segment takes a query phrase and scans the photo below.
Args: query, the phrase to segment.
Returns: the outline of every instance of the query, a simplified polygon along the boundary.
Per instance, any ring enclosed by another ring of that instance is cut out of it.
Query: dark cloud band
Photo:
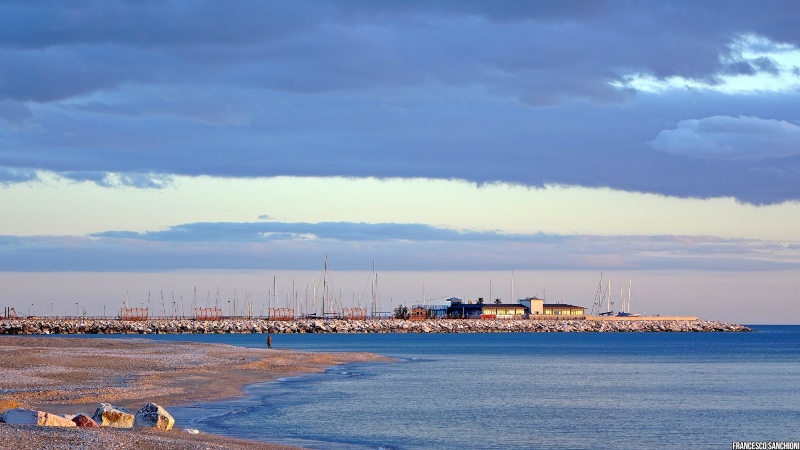
[[[795,142],[733,131],[722,137],[702,131],[726,116],[734,126],[747,128],[746,118],[797,125],[800,115],[798,89],[737,95],[714,91],[726,76],[783,75],[798,72],[770,55],[800,46],[798,2],[726,2],[724,9],[714,2],[510,2],[438,1],[385,2],[321,0],[317,1],[238,2],[235,7],[218,2],[4,2],[0,9],[0,166],[14,170],[41,169],[108,186],[162,187],[170,181],[150,174],[250,177],[292,176],[421,177],[542,186],[548,184],[600,187],[687,197],[729,196],[756,204],[800,199],[800,157],[790,150]],[[709,89],[644,93],[629,82],[637,73],[661,82],[676,77],[696,81]],[[8,174],[0,176],[5,184],[29,179]],[[730,143],[740,157],[724,151]],[[104,173],[119,174],[111,183]]]

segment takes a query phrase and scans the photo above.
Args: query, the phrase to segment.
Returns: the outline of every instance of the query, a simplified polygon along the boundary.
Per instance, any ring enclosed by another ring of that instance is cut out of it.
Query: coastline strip
[[[50,338],[30,336],[0,336],[0,358],[4,362],[0,369],[0,400],[15,401],[29,406],[53,408],[65,405],[93,405],[106,402],[136,410],[144,403],[153,402],[168,406],[183,405],[242,396],[246,385],[304,373],[321,372],[332,366],[352,362],[391,360],[374,354],[341,352],[321,353],[236,347],[231,345],[183,342],[165,342],[142,339],[118,339]]]
[[[245,395],[243,390],[248,385],[304,373],[321,372],[330,367],[350,362],[391,361],[387,358],[368,353],[319,353],[237,347],[229,345],[182,342],[165,342],[142,339],[93,339],[62,337],[54,338],[31,336],[0,336],[0,406],[4,410],[19,405],[58,414],[93,411],[101,401],[137,411],[144,403],[154,402],[167,407],[222,400]],[[84,448],[88,447],[141,448],[174,448],[289,449],[294,447],[231,439],[204,433],[194,436],[178,431],[151,433],[127,430],[56,428],[0,424],[0,448]]]

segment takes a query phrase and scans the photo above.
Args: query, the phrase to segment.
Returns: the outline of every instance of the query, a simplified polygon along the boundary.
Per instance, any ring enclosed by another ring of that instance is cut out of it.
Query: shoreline
[[[183,342],[160,342],[144,339],[97,339],[0,336],[0,357],[5,362],[0,369],[0,406],[4,410],[20,405],[57,414],[66,413],[93,412],[99,403],[108,403],[134,410],[149,402],[161,404],[164,408],[219,401],[244,396],[245,386],[272,381],[282,377],[323,371],[341,363],[392,360],[370,353],[318,353],[236,347],[224,344],[207,344]],[[245,441],[204,433],[192,435],[179,431],[155,433],[124,430],[42,427],[0,424],[0,446],[7,448],[24,448],[31,438],[41,439],[42,448],[76,448],[75,439],[93,447],[99,442],[114,442],[117,448],[138,448],[134,442],[150,442],[144,447],[171,448],[259,448],[283,449],[296,448],[254,441]],[[60,442],[70,444],[59,447]]]
[[[205,321],[190,319],[153,319],[142,321],[123,321],[115,319],[17,319],[0,321],[0,335],[73,334],[258,334],[321,333],[480,333],[503,332],[746,332],[752,330],[746,326],[716,321],[700,320],[695,317],[593,317],[569,318],[555,316],[546,318],[507,320],[430,319],[415,321],[392,319],[347,320],[343,319],[300,319],[288,321],[274,321],[257,318],[242,318]]]

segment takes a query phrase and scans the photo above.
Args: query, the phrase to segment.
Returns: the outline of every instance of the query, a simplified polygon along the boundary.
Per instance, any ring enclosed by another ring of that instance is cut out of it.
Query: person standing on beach
[[[267,348],[270,349],[272,348],[272,340],[271,335],[268,335],[266,340]]]

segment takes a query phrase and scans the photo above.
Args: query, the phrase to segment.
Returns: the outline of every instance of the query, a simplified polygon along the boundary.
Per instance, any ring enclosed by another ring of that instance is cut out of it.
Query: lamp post
[[[78,302],[76,302],[76,318],[80,316],[79,311]]]

